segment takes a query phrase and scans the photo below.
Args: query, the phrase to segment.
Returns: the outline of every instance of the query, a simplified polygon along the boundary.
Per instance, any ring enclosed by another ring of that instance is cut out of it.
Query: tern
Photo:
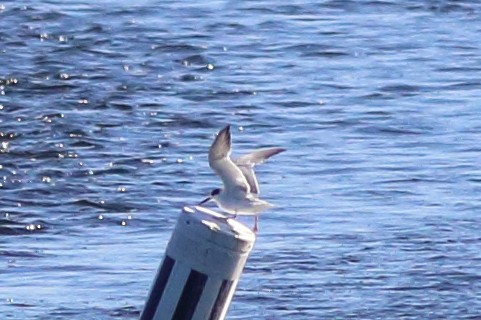
[[[214,140],[209,150],[209,164],[215,173],[219,176],[223,183],[223,188],[217,188],[211,191],[208,197],[199,203],[199,205],[210,201],[214,201],[220,209],[230,214],[234,215],[234,219],[238,215],[254,215],[255,219],[254,232],[257,232],[258,216],[259,213],[272,207],[273,205],[259,198],[260,191],[258,182],[253,167],[263,162],[272,156],[285,151],[285,149],[277,147],[260,149],[233,160],[230,156],[232,143],[231,138],[230,125],[226,125],[218,134]]]

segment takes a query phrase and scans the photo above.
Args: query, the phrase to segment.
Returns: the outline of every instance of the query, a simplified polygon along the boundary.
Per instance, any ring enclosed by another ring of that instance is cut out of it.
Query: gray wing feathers
[[[287,149],[277,147],[274,147],[270,148],[266,148],[257,150],[250,153],[242,156],[235,160],[236,164],[241,165],[254,165],[263,163],[264,161],[273,156],[286,150]]]
[[[241,165],[237,165],[243,174],[246,179],[247,182],[250,187],[250,192],[254,194],[259,194],[260,192],[258,183],[252,166]]]
[[[242,156],[235,160],[235,164],[236,164],[243,174],[250,188],[250,192],[255,194],[259,194],[260,192],[259,186],[257,180],[253,167],[257,164],[263,163],[266,160],[272,156],[284,151],[286,150],[282,148],[275,147],[271,148],[260,149],[248,154]]]
[[[209,150],[209,156],[208,154],[209,164],[212,169],[213,167],[213,162],[229,156],[231,152],[231,141],[230,126],[227,126],[221,130],[215,138]]]
[[[230,125],[223,128],[216,137],[209,151],[209,165],[222,180],[226,190],[239,189],[249,192],[249,185],[241,170],[238,167],[230,158],[231,148],[231,142]]]

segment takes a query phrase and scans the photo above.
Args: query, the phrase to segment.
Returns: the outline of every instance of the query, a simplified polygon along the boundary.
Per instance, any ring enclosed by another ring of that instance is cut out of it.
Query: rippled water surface
[[[481,168],[480,164],[481,118],[481,4],[477,1],[420,0],[416,1],[272,1],[135,1],[20,1],[0,1],[0,313],[2,319],[138,319],[150,285],[181,207],[198,201],[219,182],[208,166],[206,153],[215,132],[228,123],[232,124],[236,152],[277,145],[289,150],[258,168],[264,198],[278,206],[261,217],[258,239],[229,312],[229,319],[481,319]]]

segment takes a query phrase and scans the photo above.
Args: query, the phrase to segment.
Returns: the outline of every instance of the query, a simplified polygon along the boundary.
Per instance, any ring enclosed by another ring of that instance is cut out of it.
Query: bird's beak
[[[210,196],[206,198],[197,204],[199,205],[203,204],[211,200],[212,200],[212,196],[211,198]]]

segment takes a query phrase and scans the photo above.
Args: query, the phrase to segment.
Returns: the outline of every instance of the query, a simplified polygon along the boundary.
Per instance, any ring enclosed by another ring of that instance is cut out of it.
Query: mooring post
[[[225,318],[226,314],[247,259],[255,241],[255,234],[247,227],[236,220],[230,219],[214,211],[201,207],[184,207],[179,217],[165,253],[164,259],[159,268],[140,318],[142,320],[221,320]]]

